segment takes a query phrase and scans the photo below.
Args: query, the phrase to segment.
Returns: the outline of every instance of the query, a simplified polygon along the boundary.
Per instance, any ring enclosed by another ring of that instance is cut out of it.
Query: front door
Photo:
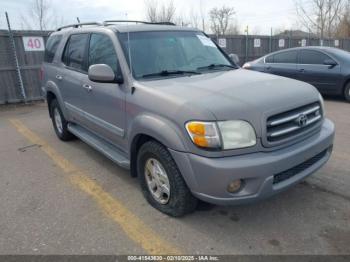
[[[327,60],[334,60],[327,55],[321,52],[312,50],[301,50],[299,57],[299,63],[297,69],[297,79],[305,82],[309,83],[314,86],[322,93],[331,93],[335,91],[338,85],[341,78],[340,75],[341,72],[339,64],[332,66],[326,65],[323,63]]]
[[[98,83],[89,80],[88,75],[84,75],[82,79],[82,84],[85,89],[86,94],[86,98],[84,109],[89,122],[87,127],[94,132],[103,138],[122,148],[124,142],[125,114],[125,91],[124,86],[114,83]],[[110,66],[116,74],[120,72],[118,59],[116,50],[111,38],[108,35],[100,33],[92,33],[90,37],[89,46],[87,55],[88,67],[95,64],[106,64]]]
[[[283,51],[270,56],[266,57],[265,62],[265,72],[268,73],[281,76],[292,78],[296,78],[297,62],[297,52],[296,50],[292,50],[290,51]]]

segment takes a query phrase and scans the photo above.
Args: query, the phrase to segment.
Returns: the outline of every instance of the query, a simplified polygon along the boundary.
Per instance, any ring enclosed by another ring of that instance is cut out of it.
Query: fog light
[[[227,190],[229,193],[236,193],[241,190],[243,183],[243,181],[241,180],[234,180],[236,181],[233,181],[228,185]]]

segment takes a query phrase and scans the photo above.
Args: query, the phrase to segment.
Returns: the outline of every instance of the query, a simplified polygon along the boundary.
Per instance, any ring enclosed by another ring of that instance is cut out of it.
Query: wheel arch
[[[138,151],[143,144],[151,140],[153,140],[161,144],[167,148],[178,151],[186,152],[188,151],[184,141],[181,137],[181,131],[176,129],[175,125],[168,120],[152,115],[143,115],[135,119],[129,130],[132,130],[129,135],[130,140],[129,146],[131,169],[131,176],[137,176],[137,155]]]
[[[48,81],[46,86],[45,89],[46,94],[45,94],[47,101],[49,109],[50,117],[52,117],[51,114],[50,109],[50,105],[54,98],[55,99],[56,99],[65,118],[65,119],[69,119],[67,111],[65,106],[64,101],[60,93],[59,89],[56,84],[52,81]]]

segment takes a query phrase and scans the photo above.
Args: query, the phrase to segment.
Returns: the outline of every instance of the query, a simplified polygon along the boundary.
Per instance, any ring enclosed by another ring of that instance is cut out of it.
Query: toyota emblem
[[[296,121],[299,127],[303,127],[307,125],[308,121],[308,119],[307,115],[303,114],[301,114],[297,119]]]

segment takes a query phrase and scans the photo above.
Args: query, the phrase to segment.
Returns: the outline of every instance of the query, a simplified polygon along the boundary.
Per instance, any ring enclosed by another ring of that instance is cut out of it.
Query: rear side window
[[[85,64],[85,53],[86,47],[88,40],[88,34],[74,34],[76,35],[71,35],[66,45],[65,50],[63,56],[63,63],[68,66],[79,70],[86,71]]]
[[[117,55],[115,51],[114,46],[111,40],[107,35],[99,34],[92,34],[90,39],[89,50],[88,61],[88,65],[101,64],[106,64],[110,66],[113,70],[116,74],[117,72],[118,66],[118,62]]]
[[[46,45],[45,53],[44,57],[44,61],[48,63],[52,63],[56,52],[60,42],[62,38],[62,36],[60,35],[55,35],[57,36],[53,36],[49,37],[49,38]]]
[[[321,52],[310,50],[302,50],[300,53],[299,59],[299,63],[302,64],[315,64],[323,65],[325,60],[327,60],[331,59],[331,58]]]
[[[297,62],[297,51],[285,51],[287,52],[282,52],[274,55],[274,63],[279,63],[292,64],[296,64]]]

